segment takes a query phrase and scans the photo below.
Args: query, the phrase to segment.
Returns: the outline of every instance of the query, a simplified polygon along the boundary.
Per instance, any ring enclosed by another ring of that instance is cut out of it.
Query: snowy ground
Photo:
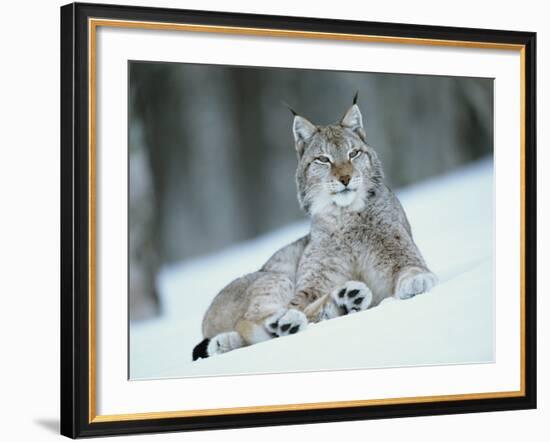
[[[191,350],[202,338],[200,328],[202,317],[212,299],[220,289],[237,276],[256,270],[277,249],[307,232],[307,223],[298,223],[212,255],[173,266],[161,272],[160,285],[164,315],[155,319],[130,325],[130,378],[135,379],[296,371],[490,362],[494,359],[493,241],[493,177],[491,160],[484,160],[451,174],[424,182],[399,191],[398,195],[409,217],[415,239],[431,269],[438,275],[440,283],[433,291],[406,301],[387,300],[378,307],[359,313],[312,325],[302,333],[270,341],[204,360],[191,362]]]

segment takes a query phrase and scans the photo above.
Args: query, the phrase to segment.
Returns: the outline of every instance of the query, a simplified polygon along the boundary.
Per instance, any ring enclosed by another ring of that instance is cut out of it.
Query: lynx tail
[[[192,355],[193,361],[195,361],[200,358],[206,358],[209,356],[207,352],[207,348],[210,341],[210,339],[206,338],[205,338],[198,344],[197,344],[193,350],[193,354]]]

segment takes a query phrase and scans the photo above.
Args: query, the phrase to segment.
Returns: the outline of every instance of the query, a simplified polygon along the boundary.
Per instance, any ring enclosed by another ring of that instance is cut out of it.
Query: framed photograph
[[[536,271],[535,78],[536,40],[535,33],[71,3],[61,8],[61,433],[70,437],[259,426],[536,408]]]

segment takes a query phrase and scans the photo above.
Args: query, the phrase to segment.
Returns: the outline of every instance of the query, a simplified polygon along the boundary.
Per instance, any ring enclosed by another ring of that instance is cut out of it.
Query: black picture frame
[[[199,11],[173,9],[72,3],[61,8],[61,434],[72,438],[124,434],[229,428],[433,415],[536,408],[536,71],[536,33],[526,32],[336,20]],[[136,420],[94,421],[90,417],[90,338],[89,268],[90,246],[88,233],[90,224],[89,201],[90,197],[89,178],[90,160],[87,147],[89,138],[89,45],[88,18],[97,18],[168,23],[180,23],[262,29],[272,29],[326,33],[368,35],[452,41],[522,45],[524,53],[524,271],[524,395],[518,396],[396,404],[248,413],[210,416],[148,418]]]

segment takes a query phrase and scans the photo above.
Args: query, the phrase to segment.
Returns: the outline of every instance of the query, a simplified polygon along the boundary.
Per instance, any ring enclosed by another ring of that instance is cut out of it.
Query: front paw
[[[344,286],[335,290],[331,295],[334,304],[345,314],[357,312],[368,309],[372,302],[373,298],[372,292],[366,285],[366,284],[360,281],[349,281],[344,284]]]
[[[279,313],[272,316],[265,321],[265,327],[271,335],[273,337],[279,337],[294,334],[304,329],[307,325],[307,319],[304,313],[295,309],[290,309]]]
[[[432,273],[423,269],[417,268],[410,268],[403,271],[397,282],[396,297],[400,299],[408,299],[418,294],[421,294],[429,291],[434,287],[437,282],[437,277]]]

